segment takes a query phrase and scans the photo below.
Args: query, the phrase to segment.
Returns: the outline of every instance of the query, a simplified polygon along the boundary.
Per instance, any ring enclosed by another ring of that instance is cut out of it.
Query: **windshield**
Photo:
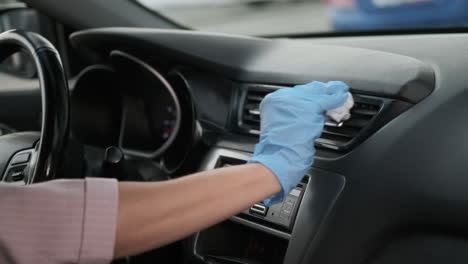
[[[369,31],[387,29],[404,29],[454,27],[462,27],[468,25],[468,0],[323,0],[136,0],[141,4],[157,12],[186,27],[207,31],[244,34],[249,35],[272,35],[333,32],[340,31]]]

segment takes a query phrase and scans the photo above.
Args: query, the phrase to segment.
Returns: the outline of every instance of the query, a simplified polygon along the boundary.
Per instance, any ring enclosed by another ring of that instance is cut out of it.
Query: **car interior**
[[[315,143],[317,151],[314,166],[282,203],[267,207],[260,202],[225,221],[165,247],[118,261],[114,263],[215,263],[320,264],[468,263],[468,142],[463,139],[468,127],[463,120],[468,111],[468,31],[462,28],[423,30],[358,32],[257,36],[201,31],[182,26],[162,15],[130,0],[26,0],[22,3],[10,4],[1,10],[2,31],[16,28],[0,35],[0,57],[3,61],[0,74],[0,167],[3,182],[22,185],[59,178],[105,177],[126,181],[165,181],[200,171],[243,164],[249,159],[259,139],[260,127],[259,104],[266,95],[279,89],[313,81],[343,81],[350,85],[355,102],[351,118],[344,122],[327,121],[322,135]]]

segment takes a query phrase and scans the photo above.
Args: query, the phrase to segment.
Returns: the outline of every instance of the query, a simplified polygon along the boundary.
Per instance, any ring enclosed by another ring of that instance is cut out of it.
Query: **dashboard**
[[[124,109],[120,124],[119,144],[127,153],[148,158],[155,158],[170,146],[178,132],[181,124],[181,106],[177,92],[189,97],[183,104],[195,104],[191,109],[199,116],[187,122],[199,122],[210,129],[234,132],[254,142],[259,132],[260,125],[259,104],[267,94],[281,88],[314,80],[343,80],[350,84],[357,103],[353,111],[353,119],[339,125],[329,121],[322,136],[316,143],[324,157],[337,157],[349,151],[394,118],[428,96],[435,87],[435,73],[429,65],[410,57],[370,50],[320,45],[304,45],[299,42],[273,41],[264,39],[179,31],[134,29],[93,30],[73,35],[72,40],[83,53],[102,63],[109,63],[115,74],[109,81],[114,88],[127,94],[117,101],[127,100],[124,106],[109,112],[118,113],[120,108]],[[357,61],[374,58],[364,63],[347,68],[348,61]],[[82,85],[90,89],[88,83],[81,85],[86,76],[78,78],[77,93]],[[251,57],[250,53],[254,49],[261,50],[258,60]],[[374,71],[380,71],[367,76],[361,73]],[[97,80],[93,85],[106,86]],[[306,49],[315,49],[313,53],[306,53]],[[331,54],[324,60],[322,53]],[[106,126],[116,132],[115,126]],[[185,113],[191,117],[195,113]],[[149,117],[142,121],[141,116]],[[294,59],[284,60],[286,56]],[[175,88],[171,82],[176,82]]]
[[[468,55],[468,34],[459,34],[297,39],[268,39],[187,31],[125,28],[102,28],[73,33],[71,41],[76,50],[93,64],[80,74],[72,93],[73,117],[73,133],[82,143],[103,148],[114,145],[120,146],[128,157],[161,161],[163,170],[175,177],[191,172],[241,164],[248,160],[258,140],[260,118],[258,106],[265,95],[278,89],[315,80],[322,81],[341,80],[348,83],[356,100],[351,120],[341,123],[328,122],[322,135],[316,142],[317,152],[314,166],[284,203],[275,208],[264,208],[259,204],[221,224],[198,233],[186,241],[193,263],[402,263],[410,263],[412,253],[421,258],[417,245],[429,239],[433,243],[432,250],[438,251],[448,238],[466,246],[468,213],[458,209],[466,206],[467,164],[464,160],[468,143],[461,139],[468,128],[462,121],[466,114]],[[463,255],[461,248],[451,255]],[[190,163],[191,169],[184,169]]]

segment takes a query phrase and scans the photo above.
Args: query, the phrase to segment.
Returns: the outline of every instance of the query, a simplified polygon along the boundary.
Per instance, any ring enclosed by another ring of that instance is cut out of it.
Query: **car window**
[[[253,35],[268,35],[329,32],[344,31],[367,31],[389,29],[437,28],[444,27],[463,27],[468,25],[468,1],[464,0],[327,0],[188,0],[134,0],[138,3],[171,19],[180,24],[188,27],[202,30]]]

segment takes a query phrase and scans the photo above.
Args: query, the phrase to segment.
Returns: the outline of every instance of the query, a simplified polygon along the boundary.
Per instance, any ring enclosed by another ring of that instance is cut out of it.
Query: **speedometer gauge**
[[[124,107],[119,145],[127,154],[149,158],[154,158],[162,154],[173,142],[179,130],[181,121],[181,113],[179,101],[174,91],[169,82],[160,73],[143,61],[129,54],[119,51],[113,51],[111,54],[112,61],[122,76],[123,88],[122,92],[124,100]]]

